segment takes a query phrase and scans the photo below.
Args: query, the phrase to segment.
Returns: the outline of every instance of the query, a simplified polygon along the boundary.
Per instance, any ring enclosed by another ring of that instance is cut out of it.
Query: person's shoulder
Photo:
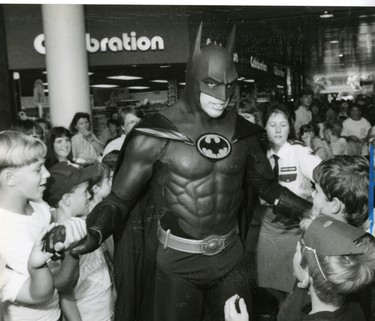
[[[306,147],[308,146],[303,142],[297,139],[293,139],[285,143],[289,143],[291,146],[295,146],[297,147],[295,148]]]
[[[361,120],[364,124],[370,127],[372,127],[370,123],[366,118],[362,117]]]
[[[311,155],[316,156],[313,150],[303,142],[295,139],[296,140],[293,140],[289,141],[290,146],[291,147],[289,148],[302,157],[303,156],[307,156],[309,157]]]
[[[34,213],[39,216],[50,217],[51,215],[51,209],[49,205],[45,202],[44,201],[40,202],[35,202],[29,201],[30,204],[34,210]]]
[[[81,135],[78,133],[76,134],[71,137],[71,141],[73,142],[74,141],[78,141],[82,139],[83,139],[82,135]]]

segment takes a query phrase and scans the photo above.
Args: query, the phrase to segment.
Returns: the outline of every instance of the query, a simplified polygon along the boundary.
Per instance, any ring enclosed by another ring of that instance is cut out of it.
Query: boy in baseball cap
[[[294,272],[299,281],[298,286],[308,288],[311,295],[311,305],[304,308],[301,312],[301,320],[317,320],[323,318],[334,320],[351,320],[356,321],[365,320],[363,313],[358,305],[347,302],[347,296],[358,291],[373,282],[375,278],[375,240],[373,236],[360,229],[322,214],[310,223],[297,245],[296,251],[293,261]]]
[[[64,264],[64,275],[71,280],[70,284],[71,288],[67,288],[65,292],[60,294],[60,299],[61,309],[65,317],[70,320],[111,320],[113,313],[113,308],[114,300],[112,288],[112,284],[107,264],[104,256],[103,249],[100,248],[93,252],[79,257],[72,257],[68,251],[64,260],[69,260],[69,264]],[[98,167],[97,164],[79,167],[68,162],[60,162],[49,169],[51,175],[47,181],[44,199],[48,204],[56,209],[55,216],[57,222],[62,222],[70,218],[78,217],[87,215],[90,195],[88,191],[89,179],[97,173]]]
[[[359,305],[353,303],[348,300],[349,295],[356,292],[375,281],[375,240],[373,236],[360,229],[325,215],[321,215],[313,220],[306,221],[303,226],[305,230],[297,245],[293,261],[294,272],[299,281],[298,286],[302,288],[308,288],[311,296],[311,304],[303,308],[300,315],[300,320],[365,321],[365,317]],[[226,303],[224,308],[226,321],[241,321],[248,320],[248,315],[244,301],[234,294]],[[236,300],[239,300],[239,310],[235,305]]]

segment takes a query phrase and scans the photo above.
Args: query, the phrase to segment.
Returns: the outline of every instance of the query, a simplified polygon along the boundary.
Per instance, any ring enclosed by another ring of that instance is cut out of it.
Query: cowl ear
[[[227,41],[226,47],[228,51],[232,54],[234,53],[235,40],[236,26],[237,25],[234,25],[231,33]]]
[[[200,54],[201,50],[201,42],[202,28],[203,22],[201,22],[199,27],[198,30],[194,45],[192,55],[191,54],[192,58],[193,59]]]

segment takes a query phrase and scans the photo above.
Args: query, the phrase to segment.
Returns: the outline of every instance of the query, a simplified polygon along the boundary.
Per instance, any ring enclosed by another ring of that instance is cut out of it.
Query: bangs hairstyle
[[[263,123],[264,127],[265,127],[271,115],[275,113],[279,113],[283,114],[286,118],[289,124],[289,129],[288,140],[293,139],[297,138],[296,137],[294,126],[294,122],[292,118],[292,115],[288,107],[282,104],[278,103],[272,103],[272,104],[266,107],[263,113],[262,118]]]
[[[46,161],[45,165],[47,169],[59,162],[54,150],[54,144],[56,139],[59,138],[63,137],[67,137],[71,140],[71,134],[69,130],[64,127],[60,126],[56,127],[53,127],[50,131],[49,138],[47,142],[47,150]],[[71,150],[68,156],[69,161],[73,162],[72,161],[73,157],[72,156],[72,150]]]
[[[345,218],[349,224],[354,226],[359,227],[367,220],[368,211],[369,163],[365,157],[358,155],[337,155],[329,159],[323,161],[313,170],[313,179],[319,185],[329,201],[332,201],[334,197],[340,200],[345,206],[344,214]]]
[[[20,132],[12,131],[2,131],[0,134],[0,171],[6,168],[15,167],[21,167],[26,166],[41,160],[45,158],[47,149],[45,144],[40,140],[38,139]]]
[[[302,268],[308,268],[310,275],[313,280],[313,287],[319,299],[323,302],[332,304],[338,307],[345,303],[345,298],[348,294],[355,293],[371,283],[375,277],[375,239],[370,234],[366,234],[356,242],[357,246],[363,248],[363,253],[358,254],[331,256],[322,256],[317,253],[315,258],[314,252],[305,247],[303,236],[300,241],[302,258],[301,263]],[[317,259],[319,260],[319,264],[327,279],[325,280],[318,266]]]

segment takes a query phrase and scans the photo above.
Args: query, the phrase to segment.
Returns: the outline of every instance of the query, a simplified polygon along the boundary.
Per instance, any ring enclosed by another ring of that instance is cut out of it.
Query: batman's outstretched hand
[[[71,251],[71,256],[76,256],[86,254],[91,252],[97,249],[102,243],[106,239],[112,234],[114,229],[116,225],[115,221],[118,216],[118,208],[111,202],[100,202],[87,217],[86,221],[87,229],[87,237],[81,240]]]

